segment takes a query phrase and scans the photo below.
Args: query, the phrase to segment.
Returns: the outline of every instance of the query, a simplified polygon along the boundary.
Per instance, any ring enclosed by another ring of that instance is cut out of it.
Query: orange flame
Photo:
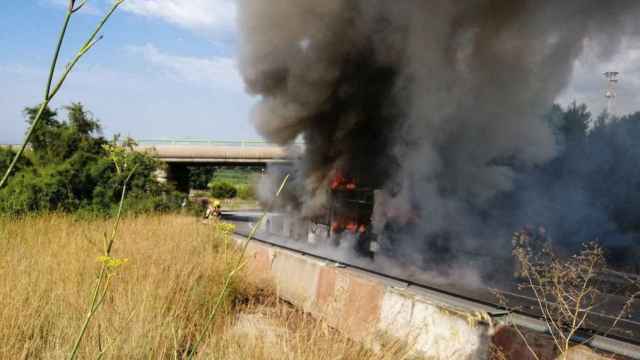
[[[355,179],[345,177],[340,171],[336,171],[336,174],[332,180],[330,184],[331,189],[334,190],[340,189],[355,190],[357,187]]]

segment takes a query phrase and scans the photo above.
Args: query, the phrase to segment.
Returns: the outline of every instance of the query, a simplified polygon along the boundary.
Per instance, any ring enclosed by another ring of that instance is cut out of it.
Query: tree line
[[[16,170],[5,187],[0,190],[0,214],[19,215],[46,212],[78,212],[90,214],[107,215],[113,212],[118,203],[124,174],[119,174],[109,156],[105,145],[112,144],[129,147],[129,166],[136,169],[130,181],[128,194],[125,205],[129,212],[164,211],[179,208],[181,195],[175,192],[171,185],[159,183],[154,177],[154,173],[160,164],[150,156],[133,151],[131,140],[121,140],[117,137],[110,141],[102,136],[100,122],[78,102],[63,108],[67,118],[63,121],[57,111],[46,108],[42,116],[41,124],[32,136],[29,152],[18,162]],[[10,149],[0,149],[0,174],[7,169],[15,151]],[[24,114],[29,125],[33,122],[38,107],[25,108]]]
[[[496,207],[500,209],[499,216],[510,219],[507,225],[513,228],[527,224],[546,227],[551,241],[573,252],[578,251],[584,242],[597,241],[605,247],[610,261],[627,268],[640,266],[637,257],[640,253],[640,112],[622,116],[612,116],[605,113],[595,116],[589,111],[586,105],[573,103],[566,107],[555,104],[543,119],[554,133],[558,155],[543,165],[533,166],[511,163],[518,173],[514,190],[496,199]]]

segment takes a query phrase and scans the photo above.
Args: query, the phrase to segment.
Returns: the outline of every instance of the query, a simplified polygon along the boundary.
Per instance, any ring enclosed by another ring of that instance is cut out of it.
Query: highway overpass
[[[264,167],[270,164],[286,164],[292,161],[286,148],[261,141],[225,141],[202,139],[136,139],[136,150],[147,153],[168,165],[163,169],[158,171],[157,175],[160,180],[174,182],[179,190],[188,191],[188,178],[189,168],[195,166],[243,166]],[[20,146],[7,144],[0,147],[16,149]],[[300,149],[305,145],[298,143],[293,146]]]
[[[205,140],[138,140],[137,150],[146,152],[160,160],[169,164],[232,165],[251,165],[262,166],[272,163],[289,163],[289,159],[285,148],[261,141],[227,141]]]
[[[186,139],[147,139],[143,140],[136,140],[137,145],[136,150],[147,153],[156,158],[166,163],[171,164],[177,163],[182,164],[220,165],[247,165],[262,166],[272,163],[289,163],[290,159],[286,148],[261,141],[229,141]],[[17,144],[0,144],[0,148],[8,148],[16,150],[21,146]],[[300,143],[295,145],[299,147],[304,146]]]
[[[137,140],[137,150],[147,153],[166,164],[166,168],[157,172],[159,180],[173,182],[178,190],[189,191],[188,179],[189,175],[189,168],[196,166],[244,166],[265,167],[271,164],[286,164],[291,162],[288,149],[261,141],[227,141],[188,139],[173,139],[169,140]],[[296,147],[302,147],[302,144],[297,144]]]

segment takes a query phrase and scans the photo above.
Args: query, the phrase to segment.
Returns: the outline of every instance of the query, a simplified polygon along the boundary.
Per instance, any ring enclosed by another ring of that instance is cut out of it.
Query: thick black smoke
[[[568,82],[575,59],[581,54],[585,40],[600,45],[603,54],[614,52],[623,36],[631,33],[640,13],[640,1],[634,0],[471,0],[467,1],[431,0],[267,0],[240,0],[239,15],[242,40],[240,66],[249,91],[262,97],[254,111],[256,127],[269,140],[286,145],[303,135],[307,147],[299,169],[303,183],[298,184],[297,204],[308,217],[321,212],[327,197],[328,181],[335,169],[345,169],[365,185],[386,190],[390,207],[411,209],[420,219],[409,238],[422,250],[424,239],[447,233],[446,242],[458,241],[465,249],[489,251],[510,250],[495,238],[509,238],[519,216],[495,209],[500,196],[512,191],[518,168],[545,163],[554,157],[556,149],[553,135],[541,118]],[[421,254],[414,245],[408,253]]]

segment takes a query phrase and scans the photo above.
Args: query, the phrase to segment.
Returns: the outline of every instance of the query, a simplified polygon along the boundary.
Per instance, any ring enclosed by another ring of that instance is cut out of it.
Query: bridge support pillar
[[[169,183],[174,185],[175,189],[180,192],[189,193],[190,189],[190,183],[189,178],[190,172],[188,167],[186,164],[174,163],[168,163],[166,167],[165,174],[165,181]]]

